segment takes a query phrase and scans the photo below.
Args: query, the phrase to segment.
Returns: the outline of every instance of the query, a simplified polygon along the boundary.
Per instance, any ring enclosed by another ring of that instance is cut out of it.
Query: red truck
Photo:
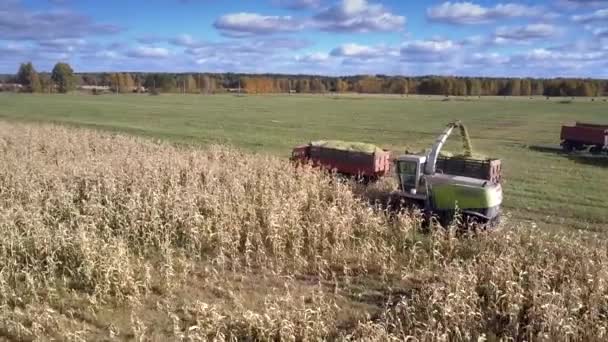
[[[309,143],[309,144],[297,146],[293,149],[291,160],[298,162],[310,163],[314,166],[334,171],[340,174],[352,177],[359,177],[365,181],[374,181],[390,172],[392,162],[390,152],[388,151],[376,148],[371,151],[352,150],[320,144]]]
[[[593,124],[587,123],[576,122],[575,125],[564,125],[561,129],[561,145],[565,152],[580,151],[585,150],[590,147],[589,152],[596,154],[604,152],[608,152],[608,125]]]

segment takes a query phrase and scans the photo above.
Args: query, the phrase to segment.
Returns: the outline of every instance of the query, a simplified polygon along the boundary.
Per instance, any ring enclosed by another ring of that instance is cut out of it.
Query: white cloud
[[[195,47],[200,45],[201,43],[195,39],[190,35],[186,34],[181,34],[176,37],[169,40],[170,43],[174,45],[186,47]]]
[[[289,9],[294,10],[315,9],[321,7],[321,0],[276,0],[276,3],[280,6]]]
[[[87,48],[88,44],[86,40],[79,38],[77,39],[63,38],[56,39],[44,40],[37,42],[38,46],[47,51],[52,51],[73,52],[80,49]]]
[[[544,38],[555,36],[558,32],[557,28],[555,26],[548,24],[532,24],[524,26],[504,27],[500,27],[496,30],[495,37],[500,38],[507,40],[511,40],[524,41],[533,39]]]
[[[402,47],[401,51],[407,53],[443,53],[447,51],[453,50],[457,45],[453,41],[449,40],[418,40],[411,42],[407,43]]]
[[[168,58],[171,54],[169,50],[165,48],[157,47],[153,47],[141,46],[127,52],[127,56],[131,57],[140,58]]]
[[[290,16],[266,16],[254,13],[240,12],[242,13],[235,13],[222,16],[215,21],[214,26],[224,34],[230,36],[239,37],[255,35],[273,34],[278,32],[295,31],[302,29],[303,27],[302,23]]]
[[[595,7],[608,6],[608,0],[558,0],[557,3],[558,6],[563,7],[567,9],[574,9],[590,7]]]
[[[2,0],[2,4],[0,4],[0,36],[3,39],[26,40],[43,40],[65,38],[77,38],[98,35],[110,35],[119,33],[122,29],[118,26],[109,24],[98,23],[93,18],[76,12],[64,10],[49,10],[33,11],[28,9],[21,5],[20,1],[7,0]]]
[[[602,38],[608,38],[608,28],[595,28],[590,31],[596,36]]]
[[[270,37],[257,37],[252,40],[245,39],[229,41],[214,42],[202,43],[198,46],[186,49],[184,53],[197,59],[227,59],[226,56],[230,56],[230,58],[235,59],[241,58],[245,61],[251,62],[278,55],[288,54],[310,46],[309,42],[305,40],[292,38]]]
[[[323,10],[314,17],[314,22],[317,27],[325,31],[348,32],[398,31],[402,29],[406,22],[406,18],[392,13],[382,5],[371,3],[366,0],[343,0],[338,4],[327,8]]]
[[[136,40],[138,43],[147,45],[159,43],[165,40],[163,37],[155,35],[149,35],[145,36],[136,38]]]
[[[28,47],[24,44],[21,42],[8,41],[4,45],[0,44],[0,52],[8,54],[19,54],[28,51]]]
[[[492,66],[501,65],[509,62],[510,58],[508,56],[504,56],[498,53],[493,52],[491,53],[473,53],[470,59],[471,62],[473,62],[473,66],[478,66],[482,65],[487,66]]]
[[[460,43],[463,45],[467,45],[478,46],[483,44],[487,41],[486,40],[483,36],[479,35],[475,35],[473,36],[469,36],[462,39]]]
[[[382,48],[377,47],[373,47],[352,43],[348,43],[350,44],[345,44],[332,50],[331,53],[332,56],[341,57],[373,58],[385,54]]]
[[[547,15],[542,8],[512,3],[508,3],[504,4],[500,3],[492,7],[486,7],[470,2],[444,2],[443,4],[427,9],[427,17],[431,20],[439,22],[444,22],[454,24],[479,24],[492,22],[504,18],[527,17],[538,17]]]
[[[302,56],[296,56],[295,59],[296,61],[306,63],[322,63],[328,61],[330,58],[329,54],[320,52],[317,52],[309,54]]]
[[[115,51],[103,50],[95,53],[95,56],[100,58],[107,59],[116,59],[120,57],[119,53]]]
[[[427,63],[434,62],[444,61],[452,56],[456,52],[459,45],[450,40],[435,39],[437,40],[418,40],[407,43],[403,45],[400,51],[402,61]]]
[[[594,61],[598,61],[603,60],[607,57],[605,52],[599,51],[576,51],[570,52],[537,48],[539,49],[534,49],[522,55],[526,60],[542,62],[552,61],[565,62],[569,62],[573,61],[577,62]]]
[[[539,48],[513,55],[508,65],[507,73],[512,74],[518,74],[523,76],[558,77],[601,77],[605,77],[605,61],[608,56],[605,51],[589,50],[579,50],[564,46],[563,48],[555,49]]]
[[[576,15],[572,16],[572,20],[578,23],[582,23],[603,22],[608,22],[608,8],[604,9],[597,10],[589,14],[580,15]]]
[[[297,31],[307,28],[336,32],[361,32],[394,31],[402,30],[407,18],[392,13],[381,4],[371,3],[366,0],[341,0],[337,4],[322,9],[311,18],[303,19],[298,19],[291,16],[270,16],[247,12],[229,14],[222,16],[215,21],[214,26],[226,36],[239,37]],[[291,5],[305,6],[307,8],[318,8],[321,2],[319,1],[304,0],[295,2],[289,1]]]
[[[219,72],[259,72],[263,73],[270,72],[301,72],[305,70],[310,73],[316,65],[324,65],[320,60],[324,57],[320,54],[313,54],[296,57],[297,51],[310,47],[311,43],[303,39],[286,37],[263,36],[249,39],[227,40],[201,43],[198,47],[185,49],[182,64],[190,61],[196,70]]]
[[[512,40],[501,37],[493,36],[494,37],[490,37],[490,39],[486,41],[487,45],[503,45],[512,44],[513,42]]]

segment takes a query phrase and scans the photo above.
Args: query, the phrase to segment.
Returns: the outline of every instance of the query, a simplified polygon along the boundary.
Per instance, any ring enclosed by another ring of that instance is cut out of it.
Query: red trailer
[[[602,129],[608,129],[608,125],[601,124],[587,123],[580,122],[576,122],[575,125],[577,127],[588,127]]]
[[[365,180],[373,181],[389,173],[391,165],[391,160],[390,151],[376,149],[373,153],[332,148],[324,146],[316,146],[311,144],[297,146],[293,149],[291,160],[301,162],[310,162],[314,166],[330,170],[346,176],[360,177]]]
[[[603,151],[608,152],[608,125],[604,125],[584,123],[577,122],[574,126],[564,125],[561,130],[561,145],[564,150],[568,152],[585,150],[590,147],[590,152],[595,154],[603,152]]]

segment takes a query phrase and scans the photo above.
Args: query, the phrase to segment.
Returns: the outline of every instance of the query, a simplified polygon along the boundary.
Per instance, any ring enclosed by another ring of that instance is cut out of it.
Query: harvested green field
[[[287,157],[292,146],[312,140],[333,139],[370,142],[395,151],[419,150],[430,146],[449,121],[460,119],[467,125],[476,153],[503,158],[505,171],[505,207],[515,219],[532,220],[540,226],[599,230],[608,225],[608,163],[603,159],[573,158],[551,152],[530,150],[529,145],[558,143],[560,124],[572,121],[608,122],[608,103],[602,99],[548,100],[541,98],[475,98],[446,100],[440,97],[356,96],[198,96],[194,95],[130,96],[53,95],[39,96],[0,94],[0,119],[53,122],[120,131],[188,143],[223,143]],[[447,149],[460,153],[461,142],[453,137]]]

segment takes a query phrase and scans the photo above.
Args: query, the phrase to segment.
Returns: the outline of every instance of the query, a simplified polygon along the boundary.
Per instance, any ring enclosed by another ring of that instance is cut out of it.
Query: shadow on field
[[[594,155],[586,154],[582,155],[576,154],[574,155],[567,155],[568,159],[572,160],[579,163],[589,165],[608,168],[608,155]]]
[[[586,151],[584,152],[573,152],[569,153],[562,150],[560,146],[556,145],[533,145],[529,146],[530,151],[531,150],[544,153],[550,153],[562,156],[581,164],[590,165],[600,167],[608,167],[608,155],[605,154],[597,155],[592,154]]]
[[[330,98],[333,100],[361,100],[365,99],[363,97],[359,97],[339,96],[334,96]]]
[[[528,146],[528,148],[533,151],[547,153],[561,154],[565,154],[559,145],[532,145]]]

